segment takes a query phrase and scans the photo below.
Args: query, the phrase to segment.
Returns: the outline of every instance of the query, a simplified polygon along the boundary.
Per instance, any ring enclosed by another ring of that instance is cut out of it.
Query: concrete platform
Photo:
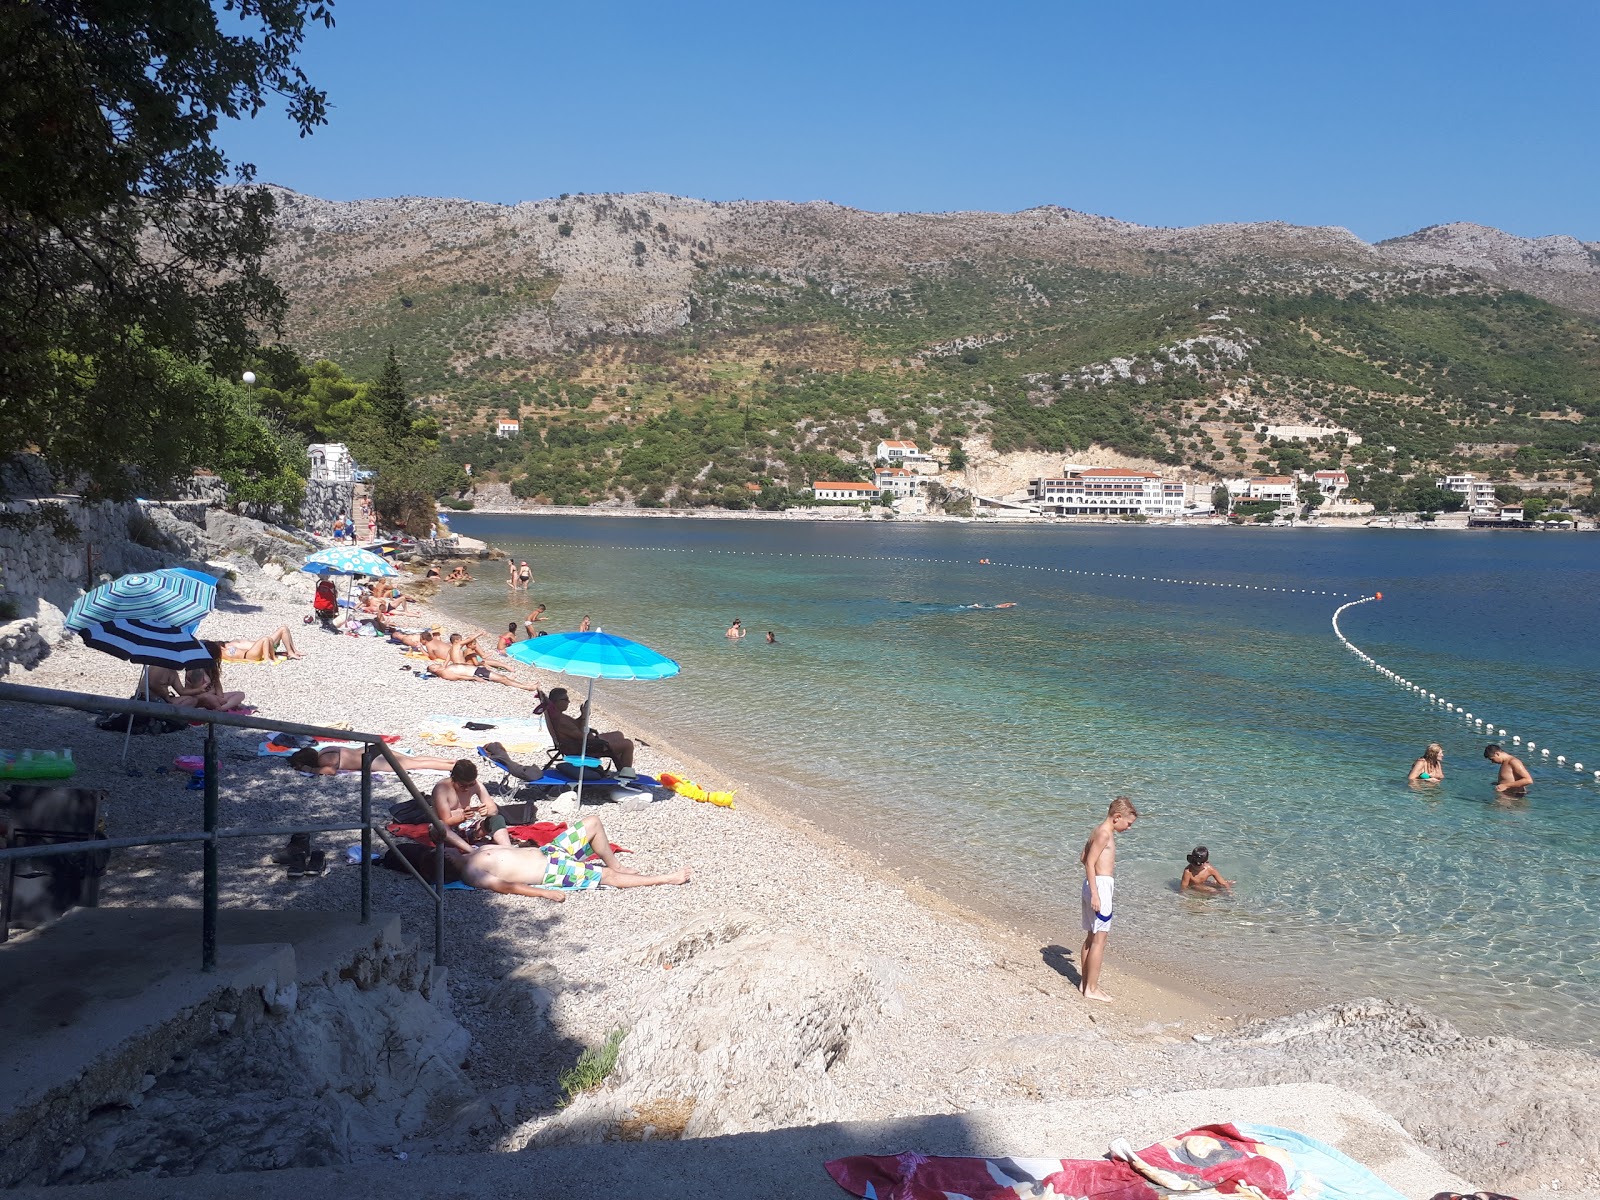
[[[201,969],[201,915],[197,909],[74,909],[54,923],[0,945],[0,1009],[8,1036],[0,1041],[0,1155],[25,1143],[41,1121],[61,1121],[136,1083],[148,1066],[210,1032],[210,1006],[232,991],[315,980],[350,963],[361,949],[400,939],[400,918],[384,914],[361,926],[355,914],[296,911],[226,910],[219,914],[218,965],[209,974]]]
[[[1407,1198],[1423,1200],[1442,1190],[1472,1190],[1421,1151],[1399,1124],[1363,1097],[1317,1083],[1092,1101],[1074,1100],[948,1115],[836,1124],[690,1141],[620,1143],[545,1148],[514,1153],[440,1156],[414,1162],[386,1162],[347,1168],[120,1181],[89,1186],[18,1189],[7,1194],[17,1200],[193,1200],[221,1196],[236,1200],[301,1200],[314,1196],[338,1196],[342,1200],[497,1200],[583,1196],[591,1200],[840,1200],[847,1195],[824,1172],[822,1162],[840,1156],[913,1150],[929,1154],[1100,1158],[1117,1136],[1142,1146],[1193,1126],[1214,1121],[1245,1120],[1293,1128],[1327,1142],[1366,1165]]]

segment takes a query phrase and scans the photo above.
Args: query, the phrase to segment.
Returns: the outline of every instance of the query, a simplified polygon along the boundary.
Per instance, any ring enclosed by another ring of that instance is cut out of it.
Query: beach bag
[[[405,870],[407,862],[424,879],[431,882],[434,878],[436,850],[432,847],[413,842],[402,842],[387,851],[379,862],[379,866],[405,874],[410,874]],[[444,862],[445,883],[460,881],[459,864],[455,859],[447,855]]]
[[[412,798],[400,802],[390,807],[391,818],[393,823],[406,825],[417,824],[427,824],[430,820],[430,815],[421,803]]]

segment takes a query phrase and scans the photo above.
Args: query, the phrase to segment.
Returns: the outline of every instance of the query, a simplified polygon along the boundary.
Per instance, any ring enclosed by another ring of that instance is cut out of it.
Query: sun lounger
[[[502,753],[504,748],[493,743],[477,749],[478,756],[502,770],[502,778],[488,787],[497,794],[509,798],[522,788],[571,789],[577,782],[576,759],[556,761],[537,768],[518,764]],[[583,787],[601,789],[624,788],[632,790],[651,790],[662,786],[657,777],[633,773],[601,772],[599,760],[589,759],[584,761]]]

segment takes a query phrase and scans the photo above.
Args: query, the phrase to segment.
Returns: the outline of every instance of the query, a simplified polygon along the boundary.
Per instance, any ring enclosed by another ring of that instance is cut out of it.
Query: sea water
[[[544,629],[573,629],[586,613],[598,627],[645,642],[682,663],[677,678],[653,683],[599,684],[598,705],[643,725],[781,800],[791,799],[891,860],[938,864],[943,888],[1059,928],[1062,945],[1075,946],[1083,841],[1114,794],[1135,800],[1142,818],[1119,845],[1118,938],[1160,960],[1266,986],[1278,979],[1351,998],[1366,993],[1414,999],[1478,1032],[1505,1031],[1589,1043],[1600,1026],[1600,540],[1583,534],[457,516],[457,530],[528,559],[538,583],[514,596],[485,562],[478,583],[443,599],[494,632],[548,604]],[[1508,746],[1528,763],[1537,782],[1523,801],[1496,796],[1485,736],[1467,718],[1442,711],[1371,671],[1336,641],[1329,618],[1346,599],[1383,592],[1341,618],[1344,635],[1397,672],[1506,731]],[[1198,843],[1236,886],[1233,895],[1211,900],[1178,893],[1183,856]],[[1446,747],[1445,783],[1414,790],[1404,781],[1412,761],[1432,741]],[[1552,749],[1552,759],[1509,745],[1512,733]],[[734,643],[723,635],[741,617],[750,636]]]

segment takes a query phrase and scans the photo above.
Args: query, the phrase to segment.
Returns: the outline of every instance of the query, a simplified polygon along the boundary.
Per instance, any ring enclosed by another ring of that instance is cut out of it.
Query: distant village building
[[[1343,435],[1347,445],[1354,447],[1362,444],[1362,437],[1344,428],[1309,425],[1267,425],[1264,436],[1269,439],[1277,438],[1281,441],[1314,441]]]
[[[1455,492],[1463,497],[1470,512],[1486,513],[1497,509],[1495,490],[1496,484],[1490,480],[1480,479],[1470,472],[1436,479],[1436,486],[1441,489]]]
[[[350,482],[354,480],[355,464],[347,445],[340,443],[308,445],[307,452],[310,462],[310,480],[320,482]]]
[[[503,418],[498,421],[495,435],[500,438],[507,438],[520,435],[521,430],[520,421],[516,419]]]
[[[1331,500],[1338,499],[1349,486],[1349,479],[1347,473],[1342,470],[1321,470],[1313,473],[1311,477],[1324,497]]]
[[[1062,478],[1038,478],[1029,482],[1029,495],[1042,511],[1063,515],[1111,515],[1182,516],[1184,509],[1185,491],[1182,482],[1165,480],[1160,476],[1123,468],[1068,469]]]
[[[877,448],[876,459],[883,460],[892,465],[904,461],[924,461],[928,456],[919,451],[915,442],[903,440],[881,440]]]
[[[1252,501],[1275,501],[1281,504],[1298,505],[1298,490],[1295,480],[1289,476],[1256,476],[1249,479],[1245,494],[1246,499]]]
[[[896,498],[904,498],[919,494],[926,482],[926,477],[901,467],[880,467],[874,471],[874,481],[878,489]]]
[[[879,497],[880,489],[874,485],[856,482],[818,481],[814,483],[812,488],[814,497],[819,500],[873,501]]]

